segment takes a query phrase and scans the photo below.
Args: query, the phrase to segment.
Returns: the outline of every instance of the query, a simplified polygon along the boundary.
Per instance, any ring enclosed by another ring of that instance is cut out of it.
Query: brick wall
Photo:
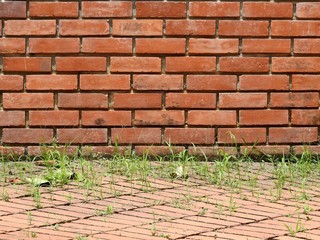
[[[320,3],[306,1],[108,1],[4,1],[0,2],[0,65],[0,124],[1,152],[37,153],[39,143],[52,144],[53,140],[60,144],[71,144],[70,151],[79,145],[90,146],[93,152],[112,152],[115,142],[124,147],[131,145],[139,154],[151,144],[156,152],[167,152],[166,141],[170,141],[177,150],[190,147],[192,143],[203,148],[207,152],[220,147],[229,152],[244,151],[245,147],[255,144],[265,152],[301,151],[302,144],[311,144],[314,151],[319,151],[318,144],[320,72]],[[230,131],[242,147],[235,150]]]

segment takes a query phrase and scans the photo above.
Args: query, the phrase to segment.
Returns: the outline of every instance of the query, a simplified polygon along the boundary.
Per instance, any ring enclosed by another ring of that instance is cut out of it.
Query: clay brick
[[[56,34],[56,21],[54,20],[7,20],[9,21],[5,21],[5,34],[8,36],[51,36]]]
[[[168,90],[168,91],[181,90],[183,89],[183,76],[181,75],[170,75],[166,74],[168,75],[134,75],[133,78],[133,89],[138,90],[155,90],[159,91]]]
[[[80,75],[80,89],[83,90],[90,90],[88,91],[95,90],[130,90],[130,76],[128,75],[116,75],[94,74],[84,74]]]
[[[24,127],[25,125],[25,112],[23,111],[0,111],[0,126],[3,127],[13,127],[11,126],[20,127]]]
[[[188,149],[189,154],[202,157],[205,155],[206,157],[219,156],[223,156],[226,154],[236,156],[237,154],[237,149],[234,147],[217,146],[211,147],[201,146],[197,146],[195,149],[193,146],[189,146]],[[203,224],[203,222],[200,223]]]
[[[266,141],[266,129],[264,128],[220,128],[218,131],[218,142],[221,143],[226,143],[230,144],[241,143],[249,144],[260,143],[265,143]]]
[[[28,144],[51,143],[53,139],[53,130],[51,129],[15,129],[17,128],[8,129],[4,128],[3,131],[2,138],[2,142],[5,143],[13,143]]]
[[[301,2],[296,4],[296,17],[300,19],[320,19],[320,3],[315,1],[313,2]]]
[[[168,110],[157,111],[151,110],[136,110],[135,113],[134,124],[137,125],[141,126],[146,125],[144,126],[159,125],[169,126],[174,125],[183,125],[184,123],[184,111],[172,110],[168,111]]]
[[[320,40],[318,39],[295,39],[294,42],[294,53],[299,54],[311,55],[312,54],[319,54],[320,52]]]
[[[116,143],[123,144],[121,143],[134,144],[157,144],[161,143],[161,129],[159,128],[115,128],[111,130],[111,133],[112,143]]]
[[[206,54],[204,55],[213,54],[234,54],[238,53],[239,49],[238,50],[239,44],[239,43],[238,39],[209,39],[195,38],[191,38],[189,41],[189,53],[192,54]]]
[[[317,154],[319,155],[320,153],[320,149],[319,145],[314,146],[310,145],[308,146],[304,145],[302,146],[295,146],[293,149],[294,154],[299,154],[297,155],[305,154],[306,151],[310,153]]]
[[[290,54],[291,48],[291,43],[290,39],[243,39],[242,45],[242,49],[243,53],[267,53],[265,54],[272,53],[279,54],[283,53]]]
[[[166,108],[183,109],[191,109],[195,108],[204,109],[215,109],[216,107],[216,94],[210,93],[168,93],[166,96]]]
[[[79,150],[77,146],[58,146],[54,145],[56,146],[31,146],[27,147],[27,152],[29,156],[42,156],[48,152],[48,149],[50,152],[50,150],[59,152],[61,154],[73,157],[78,155]],[[54,208],[54,211],[57,211],[57,208]],[[74,213],[73,211],[72,214]],[[48,210],[47,208],[46,210]]]
[[[32,126],[78,126],[79,122],[79,112],[77,111],[57,110],[53,110],[55,111],[30,111],[29,114],[29,125]]]
[[[310,125],[318,126],[320,123],[320,113],[319,109],[313,110],[315,109],[309,110],[305,110],[300,109],[296,110],[292,110],[291,120],[291,124],[294,125]]]
[[[157,93],[136,93],[132,94],[128,93],[115,93],[113,97],[114,103],[114,108],[117,109],[149,109],[159,109],[161,108],[162,100],[162,95]]]
[[[237,20],[222,20],[220,21],[219,22],[219,36],[256,36],[254,37],[261,36],[268,36],[268,21],[248,20],[243,21]]]
[[[255,147],[247,146],[241,146],[240,149],[240,153],[246,155],[262,155],[260,154],[267,155],[288,155],[290,152],[290,146],[286,145],[268,145],[266,146],[253,146]]]
[[[161,36],[162,34],[162,20],[114,20],[113,22],[113,26],[112,33],[114,36]]]
[[[191,36],[189,35],[196,36],[213,36],[215,33],[215,23],[217,23],[213,20],[167,20],[166,23],[166,35],[171,36],[169,35],[177,36],[175,35],[187,36]]]
[[[91,143],[106,143],[107,141],[107,134],[108,130],[106,129],[97,129],[91,128],[89,129],[57,129],[57,142],[60,143],[73,144],[77,144],[82,143],[80,144],[86,143],[84,144]]]
[[[3,60],[3,71],[6,72],[50,72],[51,70],[51,58],[47,57],[4,57]]]
[[[289,76],[285,75],[244,75],[240,76],[239,86],[241,91],[282,91],[289,90]]]
[[[59,32],[61,36],[91,36],[104,35],[108,35],[109,33],[109,25],[108,21],[104,20],[60,20],[60,25]]]
[[[271,24],[271,35],[277,37],[311,37],[320,36],[320,32],[318,30],[320,27],[320,22],[316,21],[298,21],[282,20],[284,21],[277,20],[273,20]]]
[[[82,125],[85,126],[131,126],[131,112],[129,111],[82,111]]]
[[[119,54],[128,54],[132,53],[132,39],[126,38],[83,38],[82,45],[82,52],[85,53],[100,53]]]
[[[173,153],[179,153],[186,149],[182,146],[170,146],[172,147],[164,146],[135,146],[135,152],[137,155],[162,156],[171,155],[173,151]]]
[[[306,58],[302,57],[293,57],[295,58],[287,57],[273,57],[272,60],[272,72],[287,72],[308,73],[316,73],[320,72],[320,58],[316,57],[310,57]]]
[[[186,39],[171,38],[140,38],[136,39],[136,53],[139,54],[184,54],[185,52]]]
[[[161,59],[156,57],[111,57],[111,62],[110,66],[111,72],[146,72],[159,73],[161,70]]]
[[[79,109],[83,108],[85,109],[89,108],[93,109],[97,109],[101,108],[106,109],[108,108],[108,95],[97,93],[60,93],[58,96],[58,106],[59,108],[72,109]]]
[[[267,93],[220,93],[219,96],[219,107],[222,108],[232,108],[236,109],[237,108],[266,108],[267,106]]]
[[[74,2],[30,2],[29,7],[29,13],[30,17],[39,18],[47,17],[48,18],[77,18],[78,16],[78,3]]]
[[[292,3],[270,2],[244,2],[243,5],[243,13],[242,13],[244,18],[268,18],[266,19],[274,18],[278,18],[276,19],[283,18],[292,18],[293,14],[293,5]]]
[[[26,1],[9,1],[5,2],[0,2],[0,17],[1,19],[20,18],[26,18],[26,14],[27,10],[26,9]]]
[[[269,71],[269,59],[264,57],[221,57],[220,60],[220,72],[226,72],[245,73],[265,73]]]
[[[216,68],[216,58],[214,57],[167,57],[166,60],[166,72],[191,72],[215,72]]]
[[[0,54],[14,54],[25,53],[25,39],[19,38],[0,38]]]
[[[214,143],[215,129],[201,128],[166,128],[164,134],[164,138],[166,142],[170,142],[172,144],[208,144],[212,145]]]
[[[237,123],[236,116],[236,111],[216,111],[196,110],[194,111],[189,111],[188,114],[188,125],[193,126],[191,125],[206,126],[236,126],[236,121]]]
[[[0,91],[21,91],[23,88],[23,78],[22,76],[14,75],[0,75]]]
[[[74,38],[30,38],[29,41],[29,53],[79,53],[80,51],[80,39]]]
[[[25,154],[25,150],[24,147],[0,147],[0,154],[5,155],[10,155],[17,156],[15,155],[21,156]]]
[[[81,154],[82,154],[85,156],[91,155],[96,156],[96,155],[109,156],[114,156],[114,154],[120,154],[124,155],[131,154],[131,147],[121,146],[116,146],[118,147],[112,146],[94,146],[88,145],[90,146],[83,146],[81,150]]]
[[[3,96],[3,108],[6,109],[49,109],[54,107],[54,98],[53,93],[4,93]]]
[[[190,11],[189,15],[192,17],[239,17],[240,15],[240,3],[234,2],[190,2],[189,11]]]
[[[308,143],[317,142],[318,140],[318,128],[316,127],[299,127],[301,128],[296,127],[292,127],[290,128],[270,128],[269,131],[269,142],[272,143]]]
[[[82,17],[85,18],[118,18],[123,17],[123,18],[132,16],[132,3],[130,2],[123,2],[117,1],[113,2],[95,1],[93,2],[82,2]]]
[[[104,57],[56,57],[56,70],[60,72],[74,72],[93,71],[106,71],[107,69],[106,58]]]
[[[317,108],[319,107],[319,94],[317,93],[271,93],[270,107],[275,108],[299,108],[297,107],[304,108],[308,108],[312,107]]]
[[[140,1],[136,2],[136,17],[139,18],[185,18],[186,16],[186,3],[184,2],[166,2],[146,1]]]
[[[289,117],[288,110],[240,110],[239,115],[239,122],[240,126],[247,126],[252,125],[250,126],[269,125],[288,125],[289,121]]]
[[[233,75],[188,75],[187,78],[187,90],[196,91],[236,91],[237,77]]]
[[[77,76],[75,75],[27,75],[26,78],[26,89],[29,90],[37,91],[48,90],[58,90],[62,91],[71,90],[76,90],[77,88]]]
[[[319,91],[320,89],[320,76],[318,75],[292,75],[292,90],[295,91],[307,91],[305,90],[314,91]]]

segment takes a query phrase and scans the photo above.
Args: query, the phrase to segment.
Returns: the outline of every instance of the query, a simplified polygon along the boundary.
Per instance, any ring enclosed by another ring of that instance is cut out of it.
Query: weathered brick
[[[164,138],[166,142],[169,142],[173,144],[208,144],[212,145],[215,141],[214,137],[215,133],[215,129],[205,128],[188,128],[190,129],[184,128],[166,128],[164,134]]]
[[[266,19],[275,18],[277,19],[282,18],[292,18],[293,14],[293,5],[292,3],[270,2],[244,2],[243,5],[243,17],[248,18],[268,18]]]
[[[167,57],[166,60],[166,72],[172,73],[173,72],[215,72],[216,68],[216,58],[214,57]]]
[[[56,21],[54,20],[7,20],[9,21],[5,21],[5,34],[8,36],[51,36],[56,34]]]
[[[104,20],[62,20],[61,19],[60,24],[59,32],[61,36],[91,36],[104,35],[108,35],[109,33],[109,25],[108,21]]]
[[[316,73],[320,72],[320,58],[316,57],[310,57],[306,58],[302,57],[293,57],[295,58],[287,57],[273,57],[272,60],[272,72],[278,73],[285,72],[310,73]]]
[[[77,88],[77,76],[75,75],[27,75],[26,80],[26,89],[29,90],[37,91],[50,90],[61,90],[59,91],[76,90]]]
[[[239,43],[238,39],[216,39],[196,38],[191,38],[189,41],[189,53],[192,54],[206,54],[204,55],[213,54],[235,54],[239,52]]]
[[[237,77],[233,75],[188,75],[187,78],[187,90],[192,91],[236,91]]]
[[[72,144],[87,143],[106,143],[107,141],[107,134],[108,130],[106,129],[97,129],[92,128],[88,129],[57,129],[57,142],[60,143]]]
[[[265,73],[269,71],[269,59],[264,57],[221,57],[220,60],[220,72],[224,72],[247,73]]]
[[[30,111],[29,114],[29,125],[32,126],[44,126],[42,127],[49,126],[77,126],[79,123],[79,112],[77,111],[59,110],[55,110],[53,111]]]
[[[115,20],[114,19],[113,24],[112,34],[116,36],[161,36],[162,34],[162,20]]]
[[[117,1],[113,2],[97,1],[89,2],[84,1],[83,3],[82,1],[82,17],[85,18],[120,18],[131,17],[132,15],[132,3],[130,2],[125,2]]]
[[[80,77],[80,89],[83,90],[89,90],[87,91],[96,90],[130,90],[130,76],[128,75],[120,75],[112,74],[114,75],[96,74],[81,74]]]
[[[160,58],[152,57],[111,57],[111,62],[110,66],[111,72],[142,72],[157,73],[161,71],[161,60]]]
[[[182,90],[183,88],[183,76],[181,75],[151,75],[145,74],[143,75],[134,75],[133,78],[133,89],[138,90],[155,90],[160,91],[167,90],[171,91],[178,90]]]
[[[129,111],[82,111],[82,125],[85,126],[131,126],[131,112]]]
[[[137,18],[185,18],[186,16],[186,3],[184,2],[166,2],[146,1],[140,1],[136,2],[136,14]]]
[[[190,36],[188,35],[197,36],[213,36],[215,33],[215,23],[217,23],[213,20],[167,20],[166,23],[166,30],[165,32],[168,36],[172,35],[177,36],[175,35]]]
[[[2,142],[7,143],[29,144],[36,144],[51,143],[53,140],[53,130],[51,129],[30,129],[16,128],[12,128],[8,129],[4,128],[3,131],[2,138]]]
[[[256,36],[254,37],[261,36],[268,36],[268,21],[248,20],[243,21],[235,20],[223,20],[219,21],[219,35],[222,36]]]
[[[25,39],[19,38],[0,38],[0,54],[20,54],[25,53]]]
[[[132,94],[128,93],[115,93],[113,97],[114,102],[113,104],[114,108],[119,109],[160,109],[162,104],[161,94],[155,93],[136,93]]]
[[[310,55],[315,54],[319,54],[320,52],[320,40],[318,39],[295,39],[294,42],[294,53],[299,54]]]
[[[289,90],[289,76],[285,75],[244,75],[240,76],[239,86],[241,91],[282,91]]]
[[[290,39],[243,39],[242,45],[242,49],[243,53],[263,53],[270,54],[268,53],[282,54],[280,53],[286,54],[290,54],[291,48],[291,43]]]
[[[297,107],[304,108],[318,108],[319,106],[319,94],[317,93],[271,93],[270,107],[275,108],[299,108]]]
[[[139,54],[184,54],[185,52],[186,39],[173,38],[140,38],[136,39],[136,53]]]
[[[267,106],[267,93],[220,93],[219,96],[219,108],[237,109],[238,108],[266,108]]]
[[[78,3],[74,2],[33,2],[31,1],[29,5],[29,13],[30,17],[39,18],[47,17],[48,18],[77,18],[78,16]]]
[[[56,70],[60,72],[76,72],[97,71],[106,71],[107,69],[106,57],[56,57]]]
[[[240,15],[240,3],[234,2],[190,2],[189,13],[191,17],[239,17]]]
[[[320,89],[320,76],[318,75],[292,75],[292,90],[295,91],[308,91],[306,90],[313,91],[319,91]]]
[[[204,126],[236,126],[236,121],[237,123],[236,116],[236,111],[223,111],[225,110],[219,111],[199,110],[193,110],[188,112],[188,125],[193,126],[191,125]]]
[[[318,29],[320,28],[320,22],[316,21],[299,21],[281,20],[283,21],[278,20],[274,20],[271,24],[271,35],[277,37],[312,37],[320,36],[320,33]]]
[[[296,17],[300,19],[319,19],[320,17],[320,3],[315,1],[313,2],[298,2],[296,5]]]
[[[59,108],[72,109],[82,109],[80,108],[89,109],[97,109],[101,108],[106,109],[108,108],[108,95],[107,95],[100,93],[59,93],[58,96],[58,106]]]
[[[111,134],[112,142],[115,143],[140,144],[157,144],[161,143],[161,129],[159,128],[114,128],[111,130]]]
[[[318,140],[318,128],[316,127],[299,127],[301,128],[296,127],[292,127],[290,128],[270,128],[269,131],[269,142],[272,143],[308,143],[317,142]]]
[[[6,72],[50,72],[51,70],[51,58],[47,57],[4,57],[3,60],[3,71]]]
[[[54,98],[53,93],[4,93],[3,96],[3,108],[6,109],[49,109],[54,107]]]
[[[82,52],[85,53],[100,53],[119,54],[128,54],[132,53],[132,39],[128,38],[83,38],[82,45]]]
[[[0,111],[0,126],[3,127],[13,127],[11,126],[18,127],[24,127],[25,125],[25,112],[23,111]]]
[[[249,144],[258,143],[265,143],[266,141],[266,129],[264,128],[220,128],[218,131],[218,142],[221,143],[226,143],[230,144],[243,143]]]
[[[33,38],[29,39],[29,53],[45,53],[43,54],[50,53],[79,53],[80,51],[80,39],[74,38]]]
[[[172,110],[168,111],[168,110],[157,111],[151,110],[136,110],[135,113],[134,124],[137,125],[142,126],[163,125],[167,126],[176,125],[183,125],[184,123],[184,111]]]
[[[20,18],[25,18],[26,16],[27,11],[26,6],[26,1],[8,1],[4,2],[0,2],[0,17],[1,19]]]
[[[289,117],[288,110],[240,110],[239,115],[239,122],[240,126],[245,126],[252,125],[250,126],[269,125],[288,125],[289,121]]]
[[[215,109],[216,107],[216,94],[210,93],[168,93],[166,96],[166,108],[185,109],[197,109],[195,108],[204,109]]]
[[[21,91],[23,88],[23,77],[18,75],[0,75],[0,91]]]
[[[293,125],[300,126],[308,125],[312,126],[318,126],[320,123],[320,110],[318,109],[312,109],[308,110],[302,109],[298,109],[296,110],[292,110],[291,120],[291,124]]]

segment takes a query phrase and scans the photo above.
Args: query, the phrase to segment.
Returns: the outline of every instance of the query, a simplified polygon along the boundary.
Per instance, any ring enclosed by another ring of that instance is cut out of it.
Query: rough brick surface
[[[116,142],[125,146],[130,145],[141,154],[150,144],[158,152],[168,151],[163,146],[169,140],[181,149],[187,149],[194,144],[201,146],[226,147],[235,142],[230,133],[235,136],[239,144],[255,144],[262,149],[273,149],[297,145],[310,144],[317,148],[320,117],[319,108],[320,74],[320,4],[316,1],[197,1],[166,1],[162,0],[144,1],[83,1],[66,0],[62,1],[4,1],[0,2],[0,88],[0,146],[23,148],[40,143],[51,143],[54,138],[62,144],[69,143],[73,145],[85,144],[92,145],[96,151],[108,152]],[[237,148],[241,152],[245,148]]]

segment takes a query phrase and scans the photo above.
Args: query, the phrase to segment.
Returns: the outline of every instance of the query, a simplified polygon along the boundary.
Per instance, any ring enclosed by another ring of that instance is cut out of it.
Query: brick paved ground
[[[86,189],[78,186],[78,181],[61,187],[40,187],[41,196],[37,199],[30,195],[30,188],[25,185],[13,185],[7,182],[1,189],[2,194],[10,196],[6,201],[0,201],[0,239],[50,239],[54,240],[77,239],[172,239],[204,240],[215,239],[234,239],[238,240],[255,239],[320,239],[320,201],[319,180],[315,179],[305,191],[308,197],[303,200],[298,200],[302,190],[293,186],[285,188],[280,199],[276,202],[273,197],[271,187],[274,181],[268,173],[257,175],[262,184],[259,189],[254,190],[248,186],[242,186],[241,191],[218,187],[191,176],[188,181],[180,180],[149,179],[151,186],[145,186],[139,181],[131,181],[121,176],[114,177],[114,184],[109,176],[102,179],[102,185]]]

